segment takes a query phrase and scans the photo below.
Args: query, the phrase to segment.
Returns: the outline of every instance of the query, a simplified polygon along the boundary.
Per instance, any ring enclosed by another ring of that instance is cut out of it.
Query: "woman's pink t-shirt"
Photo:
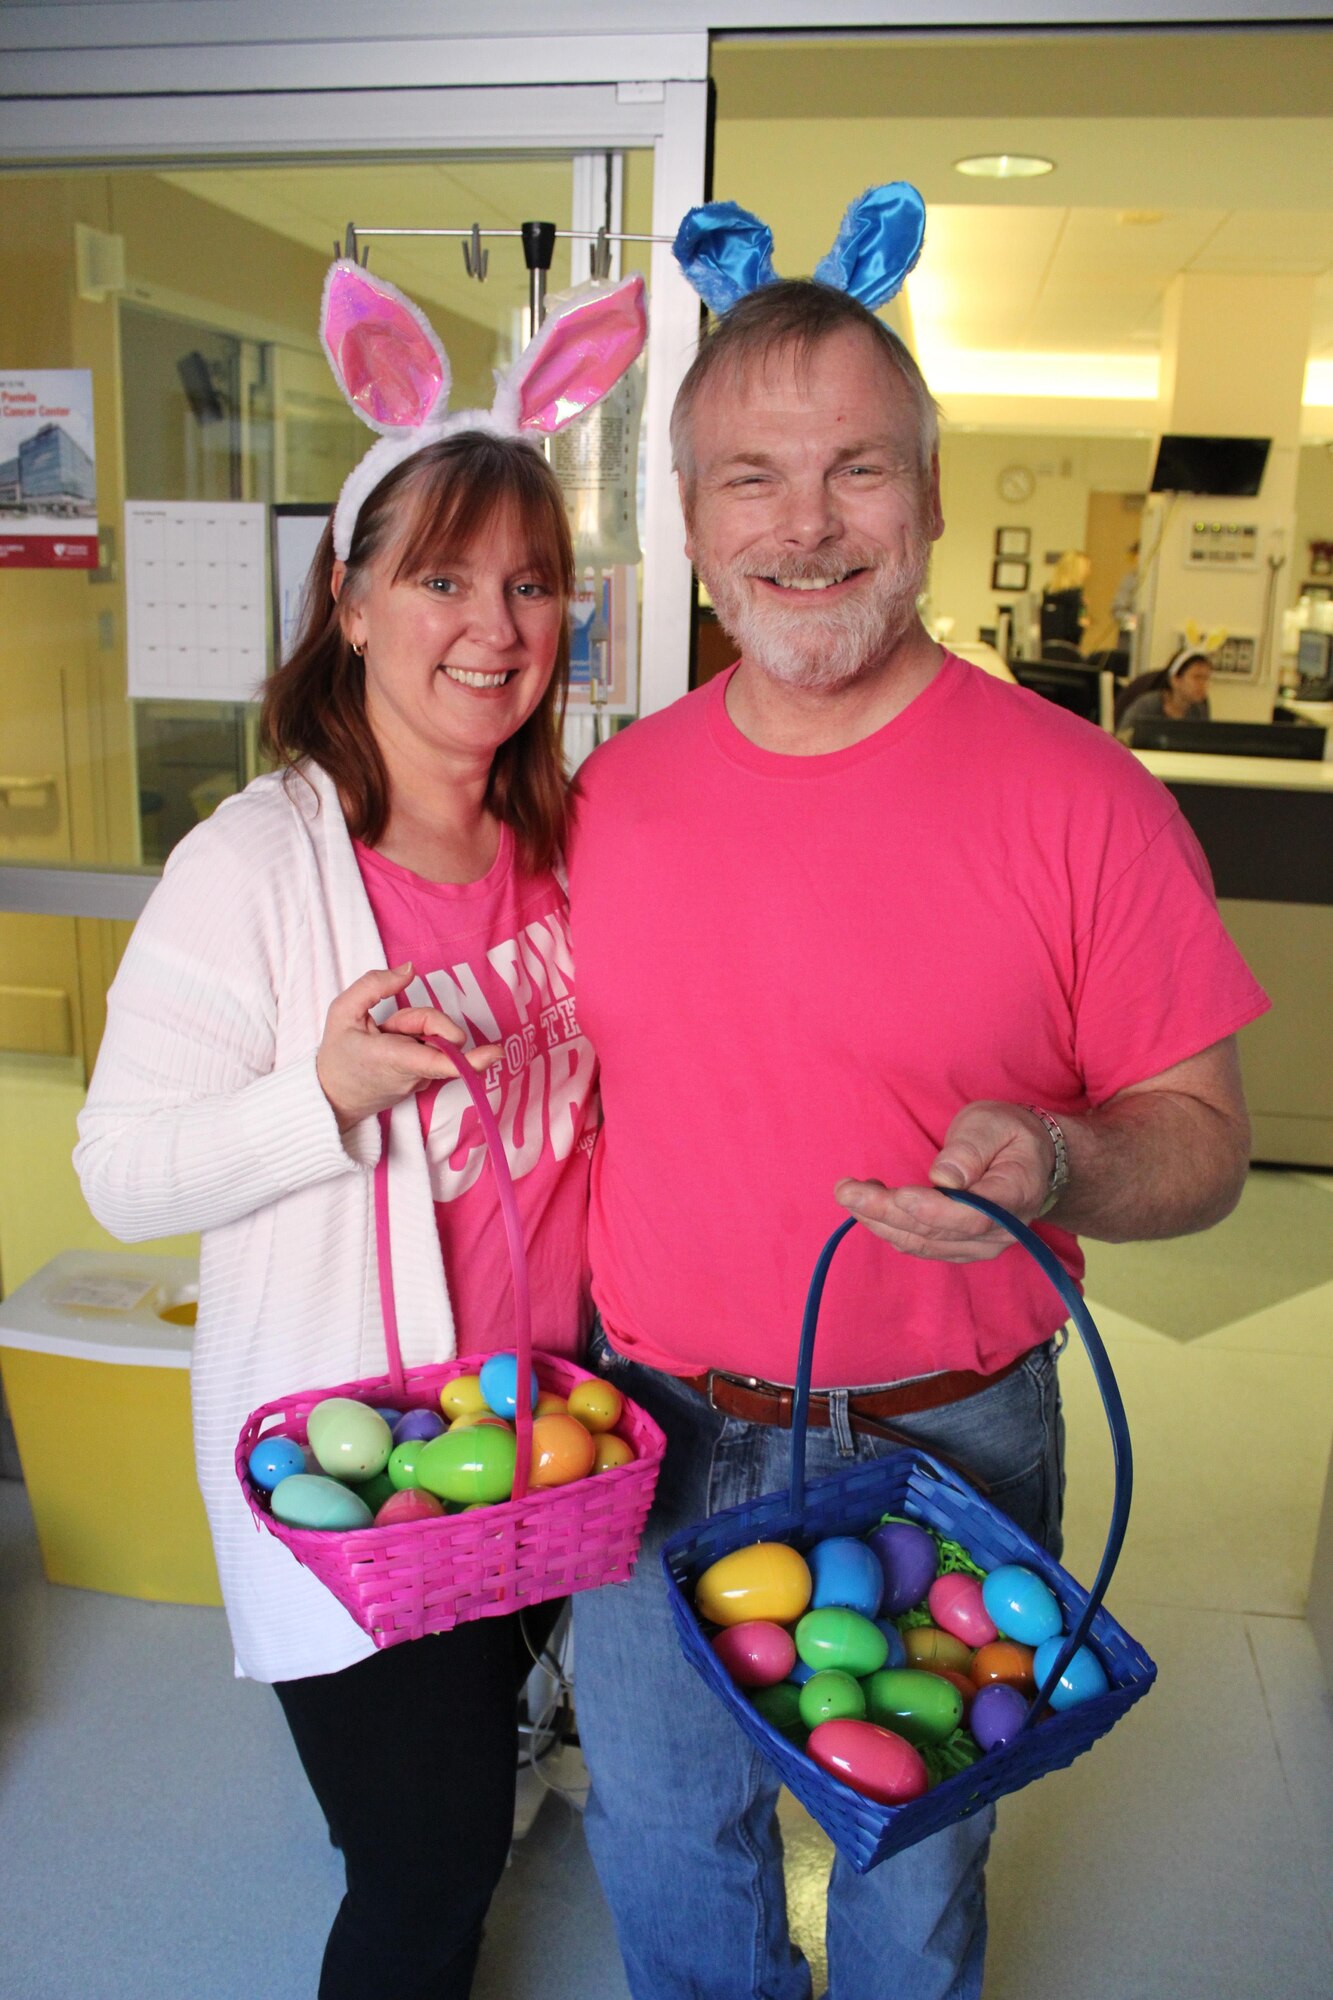
[[[565,893],[551,872],[529,877],[518,864],[510,830],[503,827],[497,859],[485,877],[471,884],[436,884],[356,842],[356,857],[389,965],[413,964],[408,1004],[434,1006],[468,1031],[469,1046],[495,1042],[504,1053],[484,1078],[514,1182],[529,1269],[535,1347],[567,1356],[578,1353],[587,1327],[586,1209],[589,1163],[596,1132],[595,1057],[577,1019]],[[462,1082],[431,1086],[418,1097],[442,1253],[460,1354],[511,1345],[513,1337],[513,1282],[504,1230],[479,1119]]]

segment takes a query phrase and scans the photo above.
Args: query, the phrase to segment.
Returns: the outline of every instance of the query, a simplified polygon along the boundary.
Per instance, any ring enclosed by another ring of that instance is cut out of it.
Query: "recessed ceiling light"
[[[1001,179],[1038,177],[1054,170],[1055,163],[1047,158],[1030,155],[1001,153],[970,156],[955,162],[955,169],[968,176]]]
[[[1159,225],[1165,218],[1164,211],[1148,209],[1119,211],[1117,219],[1120,224],[1128,227]]]

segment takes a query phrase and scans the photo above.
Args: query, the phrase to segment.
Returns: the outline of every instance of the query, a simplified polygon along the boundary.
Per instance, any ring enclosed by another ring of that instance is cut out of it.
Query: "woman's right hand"
[[[448,1016],[428,1008],[402,1008],[381,1023],[373,1019],[372,1008],[402,991],[413,974],[409,965],[366,973],[335,999],[328,1009],[324,1033],[316,1058],[317,1077],[344,1133],[368,1117],[390,1108],[434,1082],[458,1076],[457,1060],[431,1044],[439,1039],[461,1050],[465,1032]],[[498,1045],[483,1045],[468,1052],[465,1058],[474,1070],[484,1073],[502,1054]]]

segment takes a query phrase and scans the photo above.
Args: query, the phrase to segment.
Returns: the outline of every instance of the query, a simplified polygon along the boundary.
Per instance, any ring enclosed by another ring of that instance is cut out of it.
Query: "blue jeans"
[[[720,1416],[684,1384],[614,1354],[597,1328],[590,1362],[658,1420],[669,1442],[634,1581],[574,1598],[576,1713],[593,1787],[584,1819],[589,1846],[614,1918],[634,2000],[811,2000],[810,1968],[788,1938],[775,1773],[683,1658],[671,1620],[659,1553],[667,1537],[717,1511],[787,1486],[791,1433]],[[983,1869],[995,1814],[986,1809],[859,1876],[838,1857],[827,1894],[828,2000],[978,2000],[986,1938]],[[1015,1373],[966,1401],[902,1421],[896,1428],[985,1484],[990,1498],[1055,1555],[1059,1555],[1063,1436],[1053,1345],[1035,1348]],[[806,1468],[812,1480],[898,1447],[872,1437],[809,1431]]]

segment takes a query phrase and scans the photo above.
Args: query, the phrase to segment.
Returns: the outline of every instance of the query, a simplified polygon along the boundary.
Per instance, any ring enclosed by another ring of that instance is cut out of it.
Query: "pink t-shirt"
[[[841,1218],[832,1187],[845,1175],[920,1185],[954,1115],[968,1101],[994,1099],[1083,1112],[1233,1033],[1268,1004],[1219,922],[1204,858],[1170,795],[1120,745],[1084,721],[951,657],[906,712],[855,746],[811,758],[770,753],[743,738],[725,711],[726,676],[619,734],[583,767],[569,878],[582,1019],[599,1053],[604,1126],[593,1162],[590,1238],[594,1295],[616,1349],[674,1373],[724,1370],[792,1382],[805,1289],[820,1246]],[[869,1385],[954,1367],[991,1372],[1051,1333],[1065,1315],[1044,1277],[1021,1252],[969,1267],[911,1259],[859,1229],[838,1250],[825,1293],[815,1360],[816,1385]],[[1077,1278],[1083,1265],[1075,1238],[1046,1223],[1041,1231]]]
[[[504,827],[496,861],[484,879],[466,885],[434,884],[357,842],[356,855],[389,966],[412,962],[416,975],[407,991],[408,1004],[433,1006],[469,1030],[469,1045],[500,1043],[504,1055],[484,1078],[515,1186],[529,1268],[534,1346],[563,1355],[578,1354],[588,1318],[585,1224],[589,1162],[596,1131],[595,1058],[577,1017],[565,893],[551,873],[528,877],[517,864],[512,836]],[[462,1082],[431,1086],[418,1099],[459,1353],[513,1344],[513,1281],[502,1220],[479,1119]]]

